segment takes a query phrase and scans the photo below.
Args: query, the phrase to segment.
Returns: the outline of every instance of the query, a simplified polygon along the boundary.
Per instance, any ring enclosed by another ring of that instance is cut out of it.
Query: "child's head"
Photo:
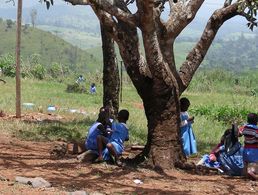
[[[123,109],[119,111],[118,116],[118,120],[119,122],[123,122],[126,123],[126,122],[129,118],[129,114],[128,110]]]
[[[247,116],[247,122],[248,124],[257,125],[258,118],[257,114],[253,113],[249,113]]]
[[[180,99],[180,107],[182,112],[187,111],[190,105],[190,102],[188,98],[184,97]]]
[[[108,120],[108,116],[106,112],[104,111],[103,111],[98,114],[98,118],[97,121],[101,123],[105,126],[107,123],[109,119]]]

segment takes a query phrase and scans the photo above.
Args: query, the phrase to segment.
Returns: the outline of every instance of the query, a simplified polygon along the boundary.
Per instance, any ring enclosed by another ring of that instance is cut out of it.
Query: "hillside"
[[[70,69],[80,71],[86,71],[96,69],[96,67],[101,67],[101,60],[97,59],[92,55],[75,46],[48,32],[43,31],[39,29],[30,27],[27,25],[23,25],[22,30],[21,53],[24,60],[28,59],[31,55],[36,54],[40,55],[40,63],[46,66],[48,66],[54,63],[62,64],[70,67]],[[6,21],[0,20],[0,38],[1,36],[0,45],[0,56],[8,53],[15,54],[15,37],[16,27],[14,23],[9,21],[9,28]]]

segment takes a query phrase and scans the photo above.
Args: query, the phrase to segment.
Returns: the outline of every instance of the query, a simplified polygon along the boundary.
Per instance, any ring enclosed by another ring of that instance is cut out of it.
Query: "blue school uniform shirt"
[[[113,122],[112,127],[113,132],[110,139],[110,142],[114,142],[113,141],[120,145],[123,149],[123,145],[124,141],[129,139],[128,128],[126,124],[124,123],[114,123]]]
[[[123,146],[124,141],[128,140],[129,139],[128,128],[126,124],[124,123],[118,123],[114,122],[113,124],[112,122],[112,128],[113,132],[110,138],[109,139],[109,143],[111,143],[114,147],[118,155],[121,155],[124,150],[124,144]],[[103,151],[103,159],[106,160],[110,160],[110,154],[107,148],[106,147]]]
[[[88,132],[87,139],[86,137],[85,145],[88,150],[93,150],[97,151],[98,150],[97,143],[97,136],[102,134],[101,129],[100,131],[97,127],[102,123],[98,122],[95,122],[90,128]]]

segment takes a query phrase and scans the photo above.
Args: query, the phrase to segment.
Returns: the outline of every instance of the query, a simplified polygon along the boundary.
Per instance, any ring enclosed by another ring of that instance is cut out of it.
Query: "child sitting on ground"
[[[243,149],[240,144],[238,140],[238,130],[236,126],[237,125],[232,125],[232,129],[227,129],[224,133],[219,144],[213,149],[209,155],[204,155],[202,159],[196,164],[198,165],[202,165],[211,168],[215,168],[226,174],[231,175],[238,175],[238,176],[242,175],[244,165],[243,162]]]
[[[243,155],[245,167],[244,170],[244,174],[254,180],[258,180],[258,173],[256,169],[255,171],[255,167],[257,167],[258,161],[258,125],[257,127],[258,118],[257,114],[253,113],[249,113],[247,117],[247,124],[239,128],[240,137],[242,134],[244,137],[244,153]]]
[[[85,145],[86,149],[89,150],[95,151],[97,154],[98,149],[97,144],[97,137],[100,135],[107,136],[106,128],[107,124],[109,124],[108,114],[104,111],[100,111],[97,121],[91,126],[88,132],[88,134],[86,138]]]
[[[126,123],[129,118],[129,112],[126,110],[120,110],[118,114],[118,123],[113,123],[112,126],[113,133],[109,139],[101,135],[97,137],[97,141],[98,147],[99,156],[97,160],[99,162],[105,160],[105,161],[110,160],[110,157],[114,157],[114,161],[116,165],[121,166],[122,164],[120,160],[119,161],[119,156],[121,155],[124,150],[124,144],[123,146],[124,141],[125,141],[129,140],[128,129]]]

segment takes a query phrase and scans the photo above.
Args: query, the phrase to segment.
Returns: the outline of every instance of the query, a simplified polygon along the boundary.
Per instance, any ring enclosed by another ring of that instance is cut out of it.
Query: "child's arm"
[[[99,126],[97,127],[101,132],[104,136],[107,136],[108,133],[106,129],[103,124],[99,124],[101,125],[97,125]]]
[[[213,148],[209,156],[210,160],[213,161],[217,161],[217,157],[216,157],[221,150],[222,143],[220,143],[215,147]]]

